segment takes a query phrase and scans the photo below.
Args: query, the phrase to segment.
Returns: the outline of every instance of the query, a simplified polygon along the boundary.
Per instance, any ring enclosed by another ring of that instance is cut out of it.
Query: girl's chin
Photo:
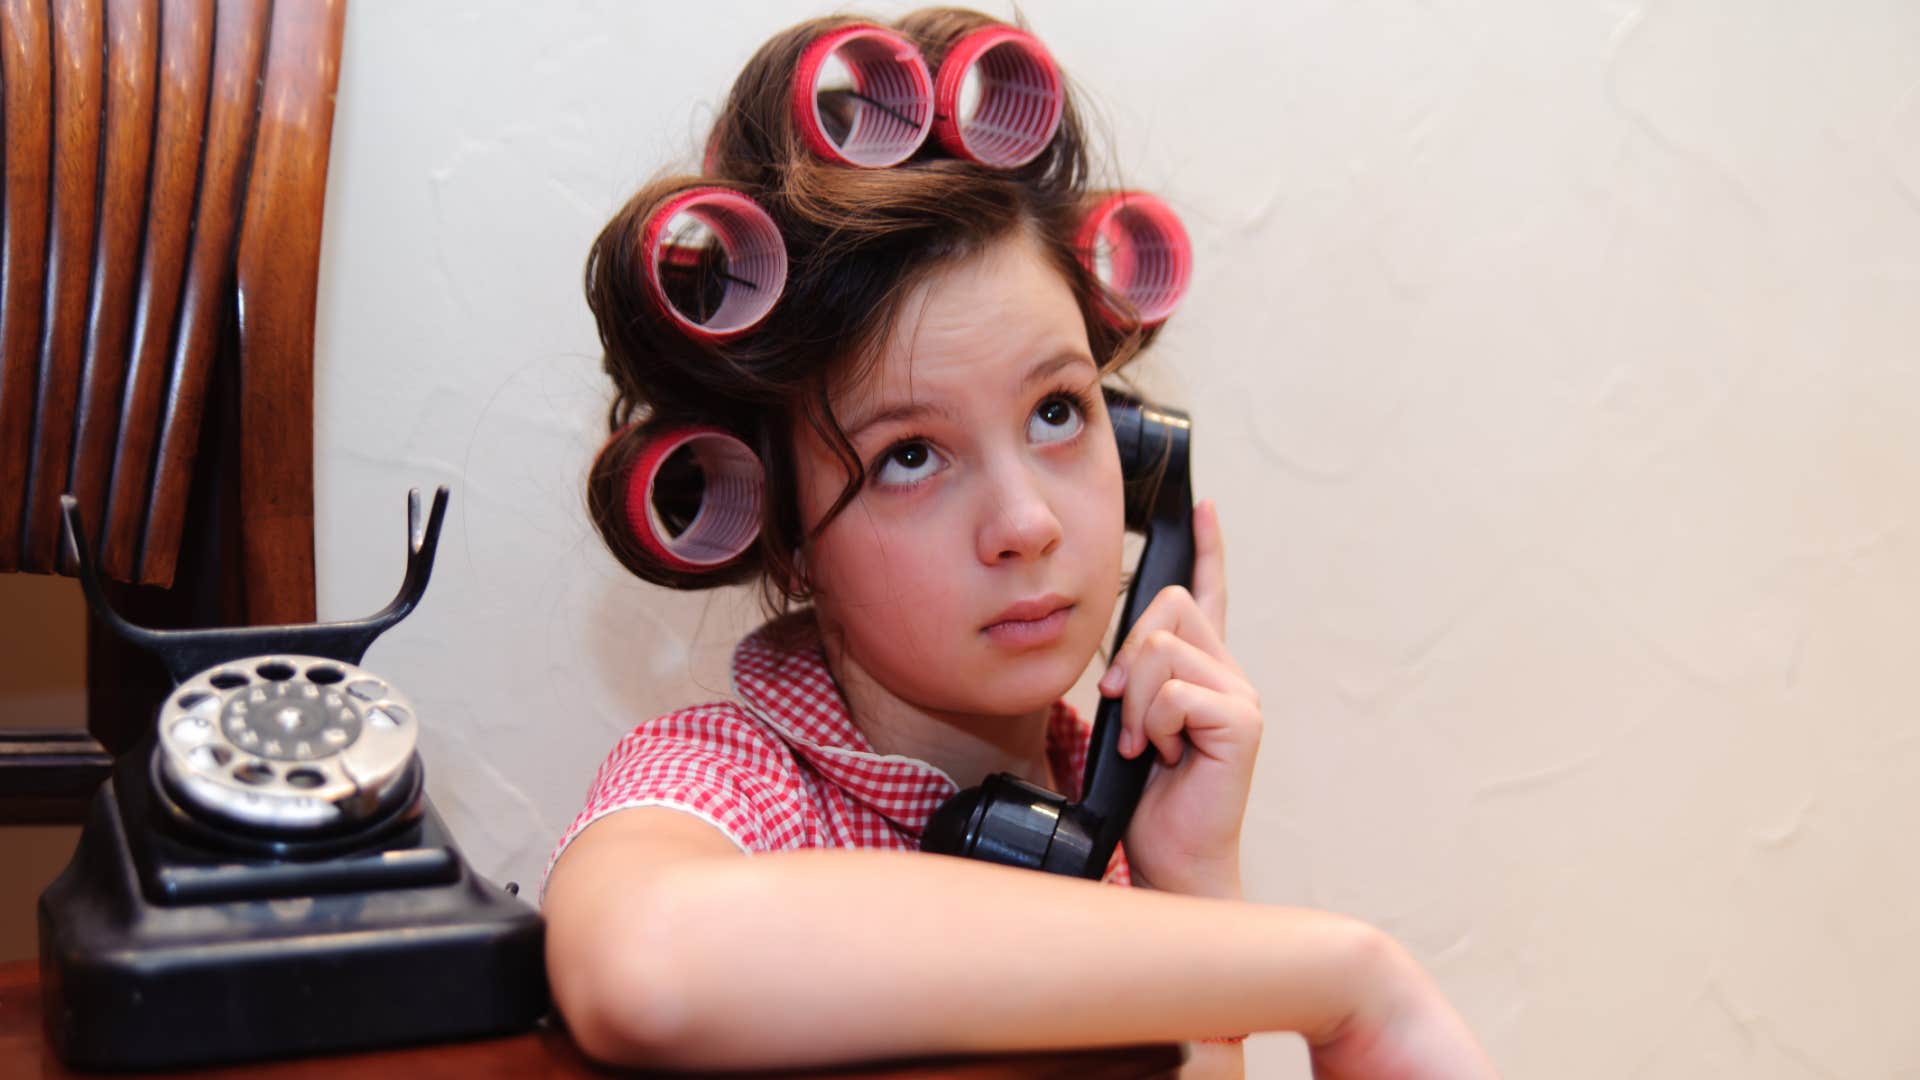
[[[1064,689],[1059,693],[1042,697],[1032,698],[999,700],[981,703],[981,707],[967,711],[983,717],[1007,720],[1024,720],[1050,711],[1053,705],[1065,695]]]
[[[1016,718],[1047,710],[1071,690],[1087,665],[1083,663],[1068,670],[1068,664],[1043,665],[1035,664],[1028,670],[1006,670],[1026,665],[999,665],[999,672],[954,688],[971,701],[972,707],[959,710],[986,716]]]
[[[946,654],[946,663],[936,664],[902,655],[896,650],[868,654],[862,666],[874,680],[904,700],[931,711],[957,716],[1024,718],[1048,710],[1077,684],[1098,650],[1099,641],[1074,640],[1087,636],[1080,631],[1048,647],[1009,653],[978,639]]]

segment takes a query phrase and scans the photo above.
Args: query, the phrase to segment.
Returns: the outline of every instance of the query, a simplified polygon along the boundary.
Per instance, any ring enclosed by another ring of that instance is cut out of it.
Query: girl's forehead
[[[880,407],[935,395],[1020,386],[1034,367],[1067,353],[1082,360],[1089,376],[1096,374],[1080,309],[1067,283],[1023,231],[931,274],[908,295],[890,334],[870,362],[841,388],[835,403],[846,407]]]

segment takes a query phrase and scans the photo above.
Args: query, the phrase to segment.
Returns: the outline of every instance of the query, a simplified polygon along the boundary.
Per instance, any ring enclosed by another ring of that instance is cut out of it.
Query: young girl
[[[1249,904],[1241,896],[1239,834],[1262,723],[1258,697],[1222,640],[1226,599],[1220,524],[1210,502],[1195,508],[1193,589],[1166,588],[1138,621],[1100,680],[1101,694],[1122,699],[1122,753],[1158,760],[1106,884],[916,852],[929,815],[947,796],[1000,772],[1076,797],[1089,729],[1060,699],[1099,650],[1122,585],[1123,477],[1100,385],[1152,337],[1135,311],[1094,277],[1076,235],[1089,201],[1085,144],[1070,102],[1046,146],[1025,163],[980,164],[928,140],[906,162],[876,169],[838,160],[795,106],[794,75],[814,41],[855,21],[832,17],[800,25],[767,42],[738,78],[710,141],[702,178],[666,178],[640,191],[600,235],[586,278],[616,389],[611,438],[588,481],[591,511],[616,556],[646,579],[686,588],[759,578],[782,614],[738,645],[731,698],[643,722],[610,754],[552,864],[544,897],[554,998],[583,1050],[610,1063],[689,1068],[797,1066],[878,1058],[1192,1040],[1191,1072],[1237,1076],[1246,1032],[1289,1030],[1306,1037],[1320,1077],[1482,1077],[1493,1071],[1464,1025],[1407,953],[1378,931],[1341,915]],[[776,222],[787,260],[784,292],[762,322],[732,337],[686,332],[640,257],[663,202],[698,184],[750,195]],[[718,566],[695,568],[635,531],[624,488],[639,459],[688,424],[733,433],[765,469],[755,546]],[[968,34],[1000,24],[973,12],[917,11],[891,27],[935,69]]]

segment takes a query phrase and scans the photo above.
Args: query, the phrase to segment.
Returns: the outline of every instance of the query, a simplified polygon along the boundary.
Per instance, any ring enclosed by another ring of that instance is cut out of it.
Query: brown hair
[[[862,375],[892,330],[904,298],[927,274],[1022,228],[1035,238],[1078,300],[1094,357],[1107,373],[1126,363],[1153,335],[1133,318],[1118,324],[1101,312],[1132,310],[1085,267],[1075,246],[1078,226],[1090,199],[1088,150],[1070,89],[1057,134],[1040,156],[1014,169],[997,169],[950,157],[930,137],[908,162],[888,169],[864,169],[823,161],[809,151],[791,113],[792,78],[802,52],[821,33],[868,20],[835,15],[798,24],[765,42],[737,78],[708,141],[704,176],[665,175],[640,189],[603,229],[590,251],[584,281],[617,394],[608,414],[611,439],[595,461],[587,483],[589,514],[617,559],[645,580],[678,588],[704,588],[764,576],[768,606],[778,612],[809,596],[793,558],[806,539],[799,518],[792,448],[796,422],[809,424],[844,463],[848,481],[820,528],[855,498],[866,471],[829,406],[830,389]],[[661,202],[697,183],[730,188],[756,199],[779,226],[789,257],[785,291],[766,321],[742,336],[721,342],[695,340],[681,333],[649,297],[639,254],[648,219]],[[663,565],[634,539],[624,513],[625,477],[650,437],[664,428],[690,423],[715,425],[735,433],[758,452],[767,474],[757,546],[723,567],[696,575]],[[891,27],[917,45],[932,71],[963,35],[1001,22],[962,8],[930,8],[907,14]]]

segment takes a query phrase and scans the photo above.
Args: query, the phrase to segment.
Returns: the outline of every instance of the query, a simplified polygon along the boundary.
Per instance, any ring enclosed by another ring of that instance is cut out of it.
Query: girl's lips
[[[999,644],[1017,647],[1033,647],[1050,643],[1062,635],[1074,605],[1067,603],[1038,618],[1007,619],[989,625],[982,630],[990,639]]]

